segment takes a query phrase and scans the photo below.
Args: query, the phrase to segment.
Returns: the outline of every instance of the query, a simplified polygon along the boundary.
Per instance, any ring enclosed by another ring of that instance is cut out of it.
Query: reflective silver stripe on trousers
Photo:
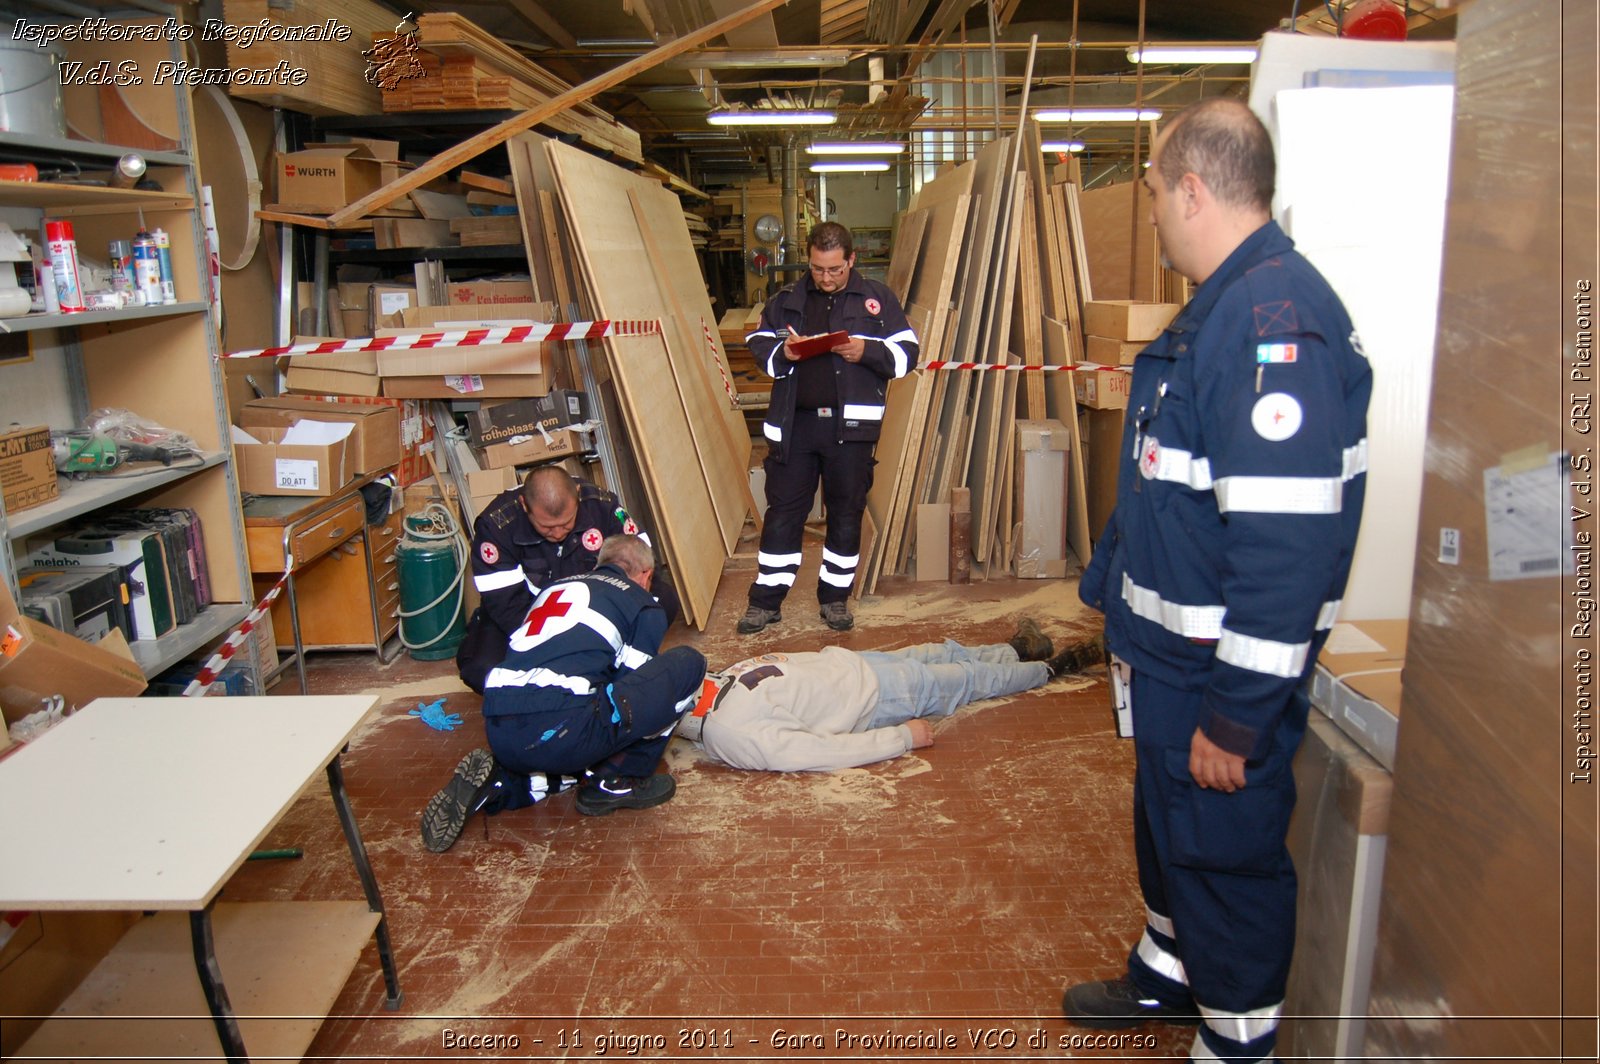
[[[474,576],[473,581],[475,587],[481,594],[526,583],[525,573],[520,569],[498,571]]]
[[[1220,513],[1337,514],[1342,510],[1342,480],[1337,478],[1243,476],[1230,476],[1216,480],[1215,489]]]
[[[1189,1059],[1193,1062],[1221,1061],[1222,1058],[1213,1053],[1200,1034],[1196,1033],[1189,1051]]]
[[[1309,642],[1293,644],[1247,636],[1223,629],[1216,650],[1217,659],[1240,668],[1263,674],[1292,679],[1298,677],[1304,669],[1310,646]]]
[[[765,567],[799,566],[803,559],[803,553],[777,554],[758,551],[758,565]]]
[[[1147,474],[1141,462],[1140,471],[1146,478],[1182,484],[1198,491],[1209,490],[1214,486],[1208,458],[1203,457],[1195,458],[1191,452],[1177,448],[1161,446],[1159,440],[1153,437],[1147,437],[1148,443],[1156,448],[1157,458],[1155,468]]]
[[[1187,986],[1187,979],[1181,959],[1161,948],[1146,931],[1142,936],[1136,948],[1137,955],[1153,970],[1164,977]]]
[[[618,656],[618,666],[632,669],[637,669],[652,659],[651,655],[629,645],[623,647]]]
[[[849,588],[853,583],[855,573],[836,573],[824,565],[819,572],[819,580],[831,586]]]
[[[1283,1005],[1280,1003],[1242,1013],[1227,1012],[1198,1005],[1206,1026],[1219,1035],[1236,1042],[1247,1043],[1262,1037],[1278,1028]]]
[[[774,573],[759,573],[755,583],[759,585],[770,586],[792,586],[795,581],[795,572],[778,572]]]
[[[1156,591],[1135,584],[1125,572],[1121,596],[1135,614],[1185,638],[1198,639],[1220,639],[1226,607],[1221,605],[1189,605],[1165,601]]]
[[[1173,924],[1170,918],[1155,912],[1147,906],[1146,910],[1147,924],[1156,931],[1165,935],[1170,938],[1176,938]]]
[[[884,407],[880,405],[856,404],[845,404],[842,408],[842,417],[847,420],[862,420],[881,421],[884,416]]]
[[[830,551],[825,547],[822,552],[823,561],[841,570],[849,569],[854,570],[859,562],[859,553],[851,556],[843,556]]]
[[[588,679],[561,674],[542,667],[529,670],[513,670],[497,667],[489,673],[485,681],[485,688],[520,687],[539,687],[564,689],[578,695],[590,695],[596,690]]]

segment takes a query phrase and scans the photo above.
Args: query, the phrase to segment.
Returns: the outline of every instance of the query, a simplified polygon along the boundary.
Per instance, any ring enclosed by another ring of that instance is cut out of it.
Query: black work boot
[[[1104,660],[1104,652],[1097,641],[1088,641],[1066,646],[1047,661],[1047,665],[1051,679],[1077,673]]]
[[[1017,631],[1006,641],[1016,652],[1020,662],[1048,661],[1054,652],[1053,643],[1032,618],[1025,618],[1018,622]]]
[[[421,833],[424,846],[431,852],[443,852],[449,849],[459,837],[469,817],[484,805],[494,790],[491,780],[494,766],[493,758],[488,750],[480,748],[470,752],[460,760],[451,779],[428,803],[422,815]]]
[[[1097,1029],[1119,1029],[1133,1027],[1151,1021],[1188,1025],[1199,1024],[1201,1017],[1193,1005],[1182,1008],[1167,1005],[1143,994],[1127,975],[1114,979],[1078,984],[1068,988],[1064,995],[1062,1005],[1065,1017],[1077,1025]]]
[[[586,781],[580,788],[576,801],[577,812],[589,816],[607,815],[617,809],[644,809],[659,805],[671,799],[676,790],[674,778],[668,774],[659,774],[647,777],[606,776]]]
[[[766,609],[755,605],[751,605],[736,625],[736,631],[740,634],[748,635],[758,633],[770,624],[781,621],[781,611],[774,609]]]

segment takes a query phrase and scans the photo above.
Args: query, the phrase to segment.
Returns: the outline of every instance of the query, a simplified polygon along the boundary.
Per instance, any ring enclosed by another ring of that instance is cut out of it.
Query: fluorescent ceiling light
[[[775,110],[748,110],[714,111],[707,114],[706,119],[711,125],[732,126],[829,125],[836,121],[836,115],[829,111],[793,110]]]
[[[1085,151],[1085,144],[1081,141],[1045,141],[1040,145],[1043,152],[1056,152],[1079,153]]]
[[[1129,62],[1151,64],[1251,64],[1257,59],[1258,49],[1253,46],[1211,46],[1151,45],[1141,49],[1134,47],[1127,50]]]
[[[814,143],[809,145],[806,150],[810,155],[871,155],[878,156],[904,153],[905,144],[897,142],[862,142],[822,143]]]
[[[810,164],[809,171],[815,173],[874,172],[881,172],[888,171],[892,165],[886,161],[872,161],[862,160],[857,161],[821,162]]]
[[[1156,109],[1112,108],[1095,109],[1046,109],[1035,112],[1033,116],[1036,121],[1043,123],[1063,123],[1067,122],[1088,123],[1098,122],[1109,123],[1131,123],[1137,121],[1155,121],[1161,117],[1162,112]]]

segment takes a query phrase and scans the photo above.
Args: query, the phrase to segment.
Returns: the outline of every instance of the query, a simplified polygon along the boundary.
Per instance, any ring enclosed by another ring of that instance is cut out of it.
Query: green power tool
[[[155,444],[120,442],[105,433],[76,430],[52,433],[53,462],[59,472],[81,480],[92,474],[109,472],[130,461],[153,461],[168,465],[190,453],[188,449]]]

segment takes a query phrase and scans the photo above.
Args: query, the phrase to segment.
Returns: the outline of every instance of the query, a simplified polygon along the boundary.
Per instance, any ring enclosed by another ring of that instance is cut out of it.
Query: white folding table
[[[0,762],[0,875],[0,910],[147,910],[155,914],[140,921],[18,1052],[27,1056],[215,1056],[219,1043],[227,1059],[302,1057],[370,938],[376,938],[390,1010],[402,999],[379,891],[344,787],[339,753],[378,700],[369,696],[100,699]],[[364,901],[217,903],[218,892],[319,773],[324,772],[366,897]],[[224,984],[224,971],[236,987],[232,997]]]

